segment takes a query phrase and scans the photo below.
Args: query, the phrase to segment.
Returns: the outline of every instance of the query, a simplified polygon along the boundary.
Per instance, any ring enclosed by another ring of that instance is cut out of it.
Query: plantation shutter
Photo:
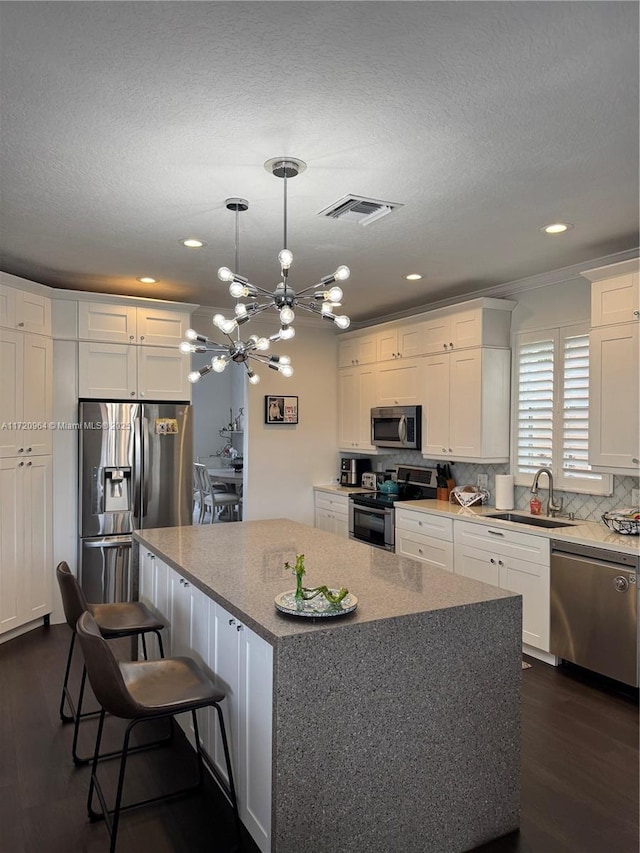
[[[563,475],[568,479],[589,476],[590,468],[588,462],[589,400],[589,337],[585,335],[566,337],[564,341],[562,425],[562,454],[561,463]]]
[[[517,472],[525,474],[534,474],[537,469],[543,466],[551,467],[553,460],[554,369],[554,337],[546,340],[521,343],[519,348],[517,414],[516,463]]]

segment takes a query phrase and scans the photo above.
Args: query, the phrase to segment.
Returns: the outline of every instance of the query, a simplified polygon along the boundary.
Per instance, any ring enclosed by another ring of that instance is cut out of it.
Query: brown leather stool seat
[[[95,695],[102,707],[95,747],[87,804],[90,820],[105,819],[111,838],[110,853],[115,851],[120,814],[124,810],[180,795],[199,788],[204,778],[204,766],[199,734],[196,710],[210,705],[216,708],[229,780],[229,790],[225,791],[233,807],[238,835],[240,839],[238,810],[225,726],[220,703],[225,695],[194,660],[185,656],[149,661],[118,662],[90,612],[85,612],[79,619],[76,628],[82,647],[89,679]],[[194,786],[132,804],[122,806],[122,795],[131,733],[136,725],[146,720],[172,716],[191,711],[198,762],[198,781]],[[97,770],[105,713],[130,720],[124,736],[114,809],[109,809],[97,775]],[[96,812],[93,806],[94,791],[98,799],[102,812]]]
[[[145,660],[147,656],[145,634],[154,633],[157,637],[161,657],[165,657],[160,632],[165,626],[164,622],[156,617],[142,602],[131,602],[100,604],[88,603],[76,578],[71,572],[67,563],[63,561],[57,565],[56,572],[66,620],[72,632],[63,685],[59,712],[62,722],[74,722],[74,735],[71,753],[75,764],[88,764],[91,757],[82,757],[77,754],[77,746],[80,720],[85,717],[96,716],[99,712],[82,712],[82,705],[86,680],[86,668],[84,668],[76,707],[68,686],[69,677],[74,649],[77,621],[84,611],[91,612],[102,635],[107,639],[140,636]],[[112,757],[119,753],[109,753],[102,757]],[[65,715],[65,702],[71,713]]]

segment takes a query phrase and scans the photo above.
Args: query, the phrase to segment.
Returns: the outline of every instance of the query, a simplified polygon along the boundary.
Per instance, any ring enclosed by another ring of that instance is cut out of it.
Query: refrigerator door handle
[[[142,506],[141,509],[141,521],[147,515],[149,494],[149,482],[150,478],[149,467],[149,419],[143,416],[141,433],[142,439],[143,480]]]
[[[133,473],[134,485],[132,513],[134,521],[134,526],[141,527],[142,512],[141,511],[141,491],[142,471],[141,440],[141,432],[142,424],[140,418],[136,418],[134,422],[135,431],[134,434],[134,460]]]

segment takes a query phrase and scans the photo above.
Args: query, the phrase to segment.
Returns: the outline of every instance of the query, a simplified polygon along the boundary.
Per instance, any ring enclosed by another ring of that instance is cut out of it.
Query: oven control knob
[[[626,577],[622,576],[617,576],[614,580],[615,587],[617,591],[621,591],[623,592],[627,590],[629,586],[629,583]]]

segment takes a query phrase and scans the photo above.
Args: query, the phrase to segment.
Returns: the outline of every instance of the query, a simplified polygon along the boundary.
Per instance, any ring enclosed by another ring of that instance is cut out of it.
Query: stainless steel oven
[[[349,537],[386,550],[395,551],[395,525],[393,504],[387,507],[369,506],[358,503],[352,497],[349,502]]]

